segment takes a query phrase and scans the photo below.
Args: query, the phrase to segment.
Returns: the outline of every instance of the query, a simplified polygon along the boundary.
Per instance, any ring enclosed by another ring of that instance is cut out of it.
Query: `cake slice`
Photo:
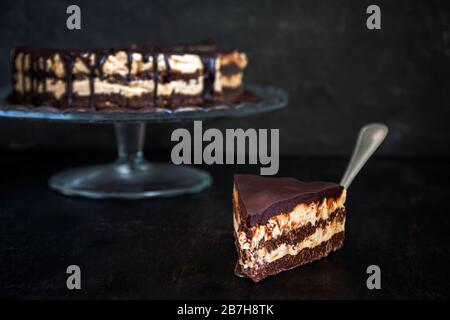
[[[234,228],[235,242],[238,254],[238,261],[236,265],[235,274],[246,276],[257,282],[271,275],[317,260],[342,247],[344,239],[345,218],[346,214],[344,204],[346,196],[345,188],[336,183],[328,182],[304,182],[291,178],[264,177],[252,175],[234,175],[233,201],[234,205]]]

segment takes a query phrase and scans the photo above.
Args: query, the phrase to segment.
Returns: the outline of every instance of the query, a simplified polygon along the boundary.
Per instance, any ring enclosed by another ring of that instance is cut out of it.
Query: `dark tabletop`
[[[338,298],[450,298],[450,220],[448,216],[450,197],[448,185],[450,178],[450,160],[441,159],[373,158],[348,190],[346,240],[343,248],[324,259],[255,284],[246,279],[237,278],[233,273],[236,256],[232,233],[232,212],[231,193],[233,172],[258,173],[258,166],[213,166],[205,168],[214,177],[214,185],[203,193],[175,198],[134,201],[97,201],[62,196],[48,189],[46,183],[50,174],[67,167],[105,162],[114,158],[112,153],[49,151],[34,152],[0,151],[0,298],[110,298],[114,299],[153,298],[233,298],[276,299]],[[308,180],[339,180],[348,159],[332,157],[282,157],[279,175]],[[69,291],[66,287],[66,267],[73,264],[79,265],[82,273],[82,289]],[[366,268],[373,263],[381,268],[381,290],[368,290],[366,286]]]

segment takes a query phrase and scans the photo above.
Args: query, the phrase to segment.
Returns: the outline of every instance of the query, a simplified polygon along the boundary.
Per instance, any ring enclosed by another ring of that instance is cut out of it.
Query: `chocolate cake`
[[[343,246],[346,211],[344,206],[346,191],[342,186],[329,182],[304,182],[291,178],[264,177],[251,175],[234,175],[233,201],[234,205],[234,228],[235,242],[238,254],[238,261],[236,265],[236,274],[246,276],[256,282],[275,274],[320,259]]]
[[[234,49],[227,50],[208,45],[162,47],[148,46],[133,46],[121,49],[98,49],[94,50],[50,49],[23,47],[14,48],[11,52],[13,90],[12,96],[14,103],[37,105],[45,105],[59,108],[84,107],[96,109],[111,108],[134,108],[155,107],[174,108],[187,105],[204,106],[219,102],[232,103],[240,99],[242,91],[243,71],[247,64],[246,54]]]

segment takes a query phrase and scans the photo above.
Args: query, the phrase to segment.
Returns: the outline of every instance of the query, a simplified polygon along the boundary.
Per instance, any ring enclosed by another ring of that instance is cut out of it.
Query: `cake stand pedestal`
[[[49,186],[53,189],[69,196],[80,196],[97,199],[113,198],[134,199],[153,197],[175,196],[181,194],[198,192],[208,187],[212,182],[210,175],[203,171],[190,166],[148,162],[144,157],[143,150],[145,139],[145,127],[148,122],[168,122],[204,119],[222,117],[238,117],[275,110],[287,106],[288,96],[284,90],[273,87],[267,87],[253,85],[245,88],[249,98],[235,106],[216,105],[206,108],[187,106],[178,108],[174,110],[162,109],[143,109],[136,111],[126,110],[96,111],[89,109],[73,109],[61,110],[45,106],[39,107],[13,105],[6,99],[10,88],[3,88],[0,92],[0,117],[53,121],[63,121],[89,123],[109,123],[114,125],[116,135],[118,155],[116,161],[110,164],[85,167],[65,170],[50,177]]]
[[[173,196],[185,193],[199,192],[211,184],[211,178],[208,173],[191,167],[159,163],[150,163],[144,158],[143,151],[145,136],[145,123],[116,123],[114,125],[116,134],[118,154],[116,161],[110,164],[93,166],[66,170],[51,177],[49,181],[50,187],[66,195],[75,195],[98,199],[105,198],[121,198],[134,199],[158,196]]]

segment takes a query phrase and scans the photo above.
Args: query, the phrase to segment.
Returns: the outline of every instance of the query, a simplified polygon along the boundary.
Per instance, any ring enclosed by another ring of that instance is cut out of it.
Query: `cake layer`
[[[295,255],[305,248],[312,248],[329,239],[335,234],[340,232],[344,232],[345,226],[345,209],[338,209],[329,219],[318,221],[314,226],[309,225],[296,229],[276,240],[269,241],[255,249],[245,249],[238,245],[239,257],[239,263],[243,269],[257,269],[265,264],[270,263],[287,255]]]
[[[207,105],[212,102],[231,102],[239,99],[243,82],[243,70],[247,63],[246,55],[236,50],[220,50],[213,46],[198,45],[200,46],[152,47],[132,47],[123,49],[87,50],[16,48],[12,50],[13,82],[13,95],[17,103],[39,104],[47,102],[56,107],[95,107],[99,108],[114,107],[172,107],[185,104]]]
[[[329,199],[331,198],[336,199],[342,195],[344,188],[336,183],[326,182],[304,182],[291,178],[282,178],[264,177],[253,175],[235,175],[234,179],[239,198],[240,203],[236,204],[241,208],[241,219],[243,224],[250,228],[256,225],[264,225],[271,218],[278,215],[291,212],[299,203],[306,204],[321,201],[325,198]]]
[[[266,264],[257,269],[243,269],[239,263],[236,266],[235,273],[238,275],[244,275],[250,278],[254,281],[257,282],[271,275],[277,274],[281,272],[289,270],[298,266],[306,264],[325,257],[332,252],[337,250],[343,246],[344,236],[344,232],[342,231],[333,235],[331,238],[314,247],[308,247],[301,249],[296,255],[286,255],[281,258]]]

